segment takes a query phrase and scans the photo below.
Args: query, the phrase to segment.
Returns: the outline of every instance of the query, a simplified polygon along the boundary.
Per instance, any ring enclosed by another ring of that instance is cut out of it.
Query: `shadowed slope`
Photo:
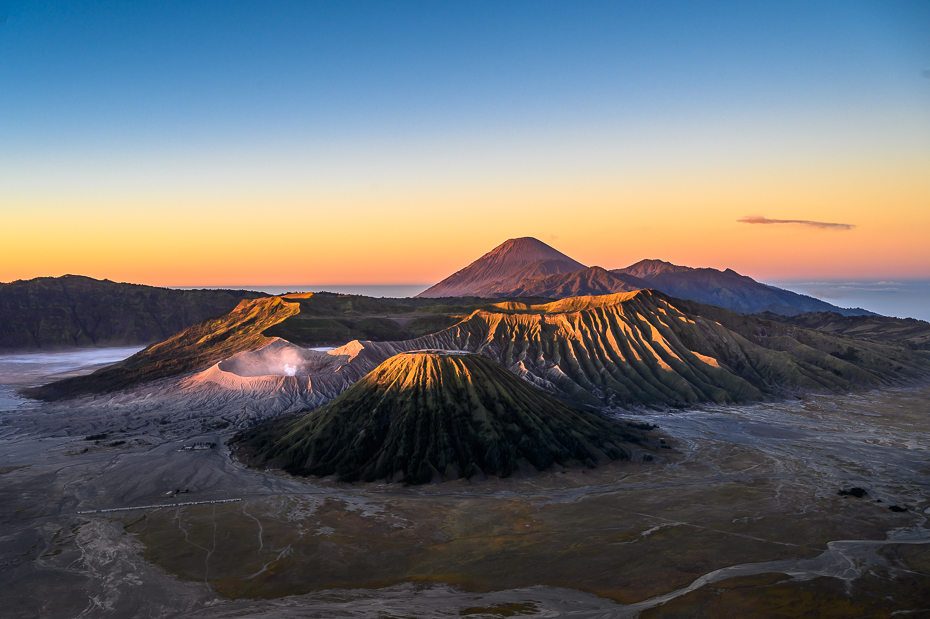
[[[627,443],[639,441],[640,431],[625,425],[573,408],[521,380],[496,363],[480,355],[415,352],[392,356],[327,406],[299,417],[277,420],[238,435],[252,450],[255,461],[273,463],[295,473],[322,475],[337,474],[344,480],[402,479],[414,483],[488,474],[509,475],[523,459],[539,470],[576,460],[590,464],[631,457]]]
[[[256,349],[270,342],[261,332],[299,311],[297,303],[288,303],[277,297],[249,301],[244,300],[234,309],[226,315],[199,323],[158,344],[153,345],[121,362],[99,370],[89,375],[70,378],[27,390],[26,395],[39,399],[50,400],[121,389],[145,382],[193,371],[243,351]]]
[[[767,311],[787,315],[818,311],[834,311],[844,315],[875,315],[865,310],[840,308],[814,298],[763,284],[729,269],[724,271],[708,268],[689,268],[658,260],[643,260],[626,268],[607,271],[599,267],[586,267],[536,239],[528,237],[507,241],[473,263],[420,294],[419,297],[432,298],[470,295],[487,298],[537,296],[557,299],[582,295],[612,294],[640,289],[655,289],[675,297],[715,305],[739,312],[752,314]]]
[[[684,267],[657,260],[645,260],[623,269],[611,270],[613,274],[640,277],[644,283],[643,287],[655,289],[675,297],[717,306],[743,313],[757,313],[766,311],[786,315],[795,315],[800,313],[832,311],[845,315],[875,315],[865,310],[841,308],[815,298],[764,284],[729,269],[722,271],[710,268],[696,268]]]
[[[524,237],[507,241],[464,268],[416,296],[423,298],[455,297],[464,296],[514,296],[495,293],[513,288],[524,278],[583,270],[585,266],[532,237]]]
[[[898,318],[879,316],[845,316],[832,312],[813,312],[790,317],[765,312],[761,317],[827,333],[848,336],[852,338],[876,341],[886,343],[892,342],[903,345],[912,350],[930,351],[930,323],[912,318]]]
[[[613,270],[611,272],[617,274],[625,274],[639,278],[650,278],[663,273],[672,272],[686,272],[695,270],[691,267],[675,265],[665,261],[653,259],[644,259],[626,268]]]
[[[580,271],[535,277],[522,278],[519,283],[508,295],[516,297],[542,297],[558,299],[588,295],[603,295],[640,290],[649,287],[644,281],[629,275],[612,273],[601,267],[590,267]]]
[[[60,277],[46,277],[0,284],[0,350],[49,350],[80,347],[141,345],[163,340],[185,328],[207,318],[230,312],[241,300],[267,297],[263,293],[233,290],[178,290],[93,279],[88,277],[68,275]]]

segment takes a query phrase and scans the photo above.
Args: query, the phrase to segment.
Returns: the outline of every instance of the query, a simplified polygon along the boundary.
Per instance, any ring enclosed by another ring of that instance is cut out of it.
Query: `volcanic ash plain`
[[[282,472],[248,468],[231,458],[225,443],[234,428],[212,408],[180,403],[155,406],[121,396],[103,396],[55,405],[8,399],[0,420],[0,577],[5,617],[222,617],[389,616],[446,617],[450,615],[615,617],[710,616],[742,610],[755,616],[881,616],[930,608],[930,533],[925,512],[930,502],[930,387],[924,385],[738,406],[712,406],[636,415],[636,421],[658,424],[666,463],[617,463],[470,483],[465,479],[437,484],[340,483],[332,478],[294,477]],[[18,385],[15,374],[7,373],[4,394]],[[42,369],[32,365],[26,382],[37,381]],[[863,496],[837,494],[854,487],[863,488]]]

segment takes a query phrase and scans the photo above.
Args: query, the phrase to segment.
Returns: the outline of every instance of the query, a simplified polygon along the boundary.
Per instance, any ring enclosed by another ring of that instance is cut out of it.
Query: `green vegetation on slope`
[[[161,341],[189,326],[208,318],[229,312],[243,299],[253,299],[267,296],[258,292],[227,290],[176,290],[68,275],[56,278],[43,278],[0,284],[0,350],[44,350],[80,347],[137,345]]]
[[[177,290],[68,275],[56,278],[44,278],[0,284],[0,351],[54,350],[71,348],[139,345],[162,341],[197,323],[229,312],[243,299],[267,298],[264,293],[234,290]],[[327,293],[288,295],[285,300],[301,306],[300,318],[268,333],[268,337],[280,337],[304,346],[340,345],[355,339],[382,341],[407,339],[431,333],[456,323],[479,307],[488,306],[488,300],[474,297],[451,299],[376,299],[364,296]]]
[[[571,407],[521,380],[496,363],[478,354],[403,353],[388,359],[328,405],[303,415],[275,420],[238,435],[257,462],[270,462],[297,474],[336,475],[347,481],[384,479],[416,483],[486,474],[508,475],[518,467],[521,458],[540,470],[574,461],[593,463],[630,458],[629,443],[639,442],[642,431]]]
[[[492,307],[488,300],[474,297],[446,299],[376,299],[362,296],[327,293],[286,296],[287,301],[300,304],[300,312],[267,330],[264,334],[269,337],[280,337],[300,346],[339,346],[353,340],[384,341],[396,341],[410,339],[436,332],[455,324],[477,309]],[[524,300],[542,302],[549,299],[530,298]]]
[[[912,318],[896,318],[880,316],[846,316],[833,312],[814,312],[790,316],[783,316],[767,312],[759,315],[763,318],[835,335],[844,335],[853,338],[879,342],[900,344],[912,350],[930,351],[930,323]]]
[[[27,396],[45,400],[54,400],[88,394],[119,390],[145,382],[185,373],[210,365],[242,351],[256,349],[269,342],[262,331],[299,311],[297,304],[284,302],[279,296],[242,302],[226,315],[199,323],[160,343],[153,345],[121,362],[101,369],[89,375],[69,378],[24,391]]]

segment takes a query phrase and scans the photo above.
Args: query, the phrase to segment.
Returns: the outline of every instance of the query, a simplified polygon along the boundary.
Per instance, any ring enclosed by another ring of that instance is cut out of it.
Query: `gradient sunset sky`
[[[511,237],[535,236],[585,264],[616,268],[650,257],[693,266],[729,267],[763,281],[796,278],[930,278],[930,2],[916,2],[301,2],[287,3],[125,2],[0,3],[0,282],[66,273],[167,286],[434,283]]]

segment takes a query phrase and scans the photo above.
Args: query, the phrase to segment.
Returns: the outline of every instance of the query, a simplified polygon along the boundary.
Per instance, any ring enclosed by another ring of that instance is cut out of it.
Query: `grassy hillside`
[[[845,316],[832,312],[813,312],[794,316],[781,316],[769,313],[761,314],[760,317],[827,333],[880,342],[900,344],[912,350],[930,351],[930,323],[912,318],[897,318],[878,316]]]
[[[406,299],[375,299],[363,296],[317,293],[288,296],[287,301],[300,304],[300,312],[266,330],[265,335],[269,337],[280,337],[301,346],[338,346],[353,340],[384,341],[406,340],[435,332],[456,324],[477,309],[492,307],[492,303],[485,299],[472,297],[435,299],[422,298]],[[531,298],[530,302],[544,302],[548,299]]]
[[[509,475],[523,459],[539,470],[574,461],[589,464],[630,457],[629,444],[639,442],[643,431],[571,407],[514,376],[500,365],[480,355],[423,353],[402,353],[385,361],[331,403],[316,411],[267,423],[237,436],[257,463],[271,463],[298,474],[337,475],[347,481],[385,479],[417,483],[487,474]]]
[[[99,280],[78,276],[54,277],[0,284],[0,350],[9,351],[66,349],[75,347],[120,346],[152,343],[166,339],[185,328],[208,318],[229,312],[243,299],[251,299],[267,296],[256,292],[223,290],[177,290]]]

